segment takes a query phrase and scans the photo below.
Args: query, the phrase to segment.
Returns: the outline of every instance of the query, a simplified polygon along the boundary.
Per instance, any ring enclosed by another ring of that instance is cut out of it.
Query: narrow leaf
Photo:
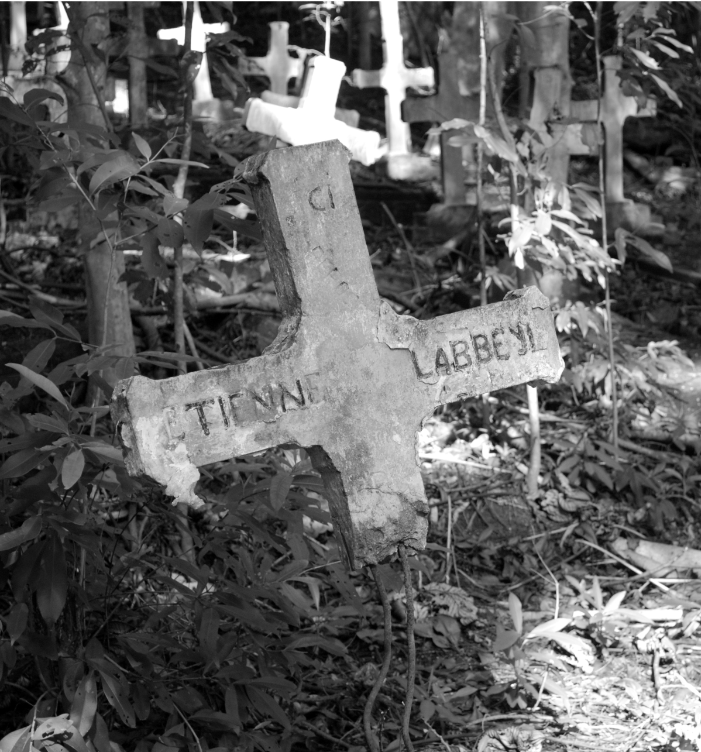
[[[615,243],[618,259],[622,265],[626,260],[626,237],[628,233],[625,229],[618,227],[615,231]]]
[[[190,166],[200,167],[205,169],[209,169],[209,166],[203,163],[194,161],[171,158],[162,158],[154,161],[166,164],[171,164],[181,166],[187,165]]]
[[[216,648],[219,632],[220,617],[216,609],[208,608],[203,611],[201,621],[198,637],[200,644],[208,658],[212,657],[216,655]]]
[[[665,93],[678,107],[682,108],[683,106],[682,101],[673,89],[661,78],[653,74],[650,74],[651,77],[657,84]]]
[[[659,65],[656,60],[647,53],[629,46],[627,49],[638,58],[639,61],[645,66],[653,70],[659,70]]]
[[[492,647],[494,652],[500,652],[508,650],[511,647],[517,642],[520,636],[518,632],[511,630],[506,630],[499,624],[496,625],[496,637]]]
[[[8,363],[6,365],[14,369],[38,387],[42,389],[68,409],[68,405],[66,401],[55,384],[45,377],[20,364]]]
[[[0,467],[0,479],[21,477],[35,468],[47,457],[48,453],[34,448],[29,448],[17,452],[8,458]]]
[[[17,639],[22,635],[26,627],[28,619],[28,607],[26,603],[15,603],[7,617],[6,622],[7,631],[10,637],[11,644],[14,644]]]
[[[0,117],[4,117],[24,125],[34,128],[36,127],[33,119],[21,108],[9,99],[6,97],[0,97]]]
[[[91,671],[82,679],[77,688],[70,710],[70,719],[81,735],[85,736],[92,726],[97,708],[97,687],[94,675]]]
[[[42,558],[36,596],[38,607],[44,621],[51,627],[58,619],[66,602],[67,590],[67,577],[65,556],[62,542],[56,533],[52,533],[47,539]]]
[[[281,509],[286,499],[290,489],[292,481],[292,475],[289,471],[281,470],[271,479],[270,494],[270,499],[271,505],[276,512]]]
[[[138,150],[148,161],[151,158],[152,152],[151,148],[147,141],[141,136],[137,133],[133,132],[132,135]]]
[[[52,99],[64,105],[65,103],[62,97],[55,92],[44,88],[38,88],[28,91],[23,98],[23,103],[26,108],[29,108],[38,104],[48,99]]]
[[[78,449],[68,454],[64,459],[61,470],[61,477],[64,488],[67,490],[77,483],[83,472],[85,464],[85,458],[82,449]]]
[[[656,249],[646,240],[635,235],[629,234],[627,238],[629,244],[638,249],[642,254],[662,268],[671,273],[673,269],[672,263],[666,254]]]
[[[531,629],[526,636],[526,639],[533,639],[537,637],[550,637],[552,633],[556,633],[561,631],[569,624],[571,620],[567,618],[556,618],[540,624]]]
[[[136,728],[136,722],[134,710],[128,699],[128,688],[124,684],[108,673],[100,671],[103,689],[108,701],[117,712],[123,723],[132,728]]]
[[[120,151],[117,155],[100,166],[92,176],[89,186],[89,191],[92,194],[111,183],[133,176],[139,172],[140,166],[134,157],[130,154],[126,152]]]
[[[508,603],[509,610],[515,630],[520,634],[523,632],[523,621],[522,606],[518,597],[513,592],[509,592]]]

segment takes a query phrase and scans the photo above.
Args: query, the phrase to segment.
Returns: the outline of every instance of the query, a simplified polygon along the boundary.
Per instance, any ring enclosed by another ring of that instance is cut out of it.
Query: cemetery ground
[[[568,369],[560,383],[540,389],[543,453],[539,494],[529,498],[522,492],[528,460],[528,420],[523,386],[441,408],[421,433],[420,460],[431,508],[429,545],[412,563],[416,591],[417,681],[411,727],[417,750],[701,750],[700,551],[701,308],[694,273],[681,280],[645,272],[629,261],[613,282],[621,437],[618,456],[610,440],[611,416],[602,321],[592,314],[589,328],[560,332]],[[63,484],[73,492],[38,498],[41,476],[26,449],[56,440],[45,392],[26,383],[21,406],[41,440],[18,447],[10,411],[4,408],[2,450],[20,461],[3,479],[3,514],[15,515],[41,499],[48,529],[42,550],[30,544],[3,590],[1,736],[32,721],[26,712],[38,702],[43,718],[67,712],[56,698],[61,682],[69,695],[80,681],[87,698],[98,701],[97,749],[109,739],[127,749],[364,749],[362,709],[382,663],[383,619],[374,584],[364,571],[347,576],[339,562],[319,481],[303,451],[287,447],[208,466],[201,486],[207,507],[191,514],[187,527],[156,484],[126,476],[104,408],[86,412],[65,434],[88,460],[63,463]],[[367,241],[380,293],[402,311],[426,318],[476,305],[476,258],[469,242],[440,244],[412,223],[411,201],[366,169],[355,174]],[[54,227],[10,225],[0,260],[1,307],[51,329],[58,335],[56,353],[48,352],[46,328],[2,328],[3,361],[52,367],[79,355],[69,327],[82,328],[82,267],[70,251],[70,236]],[[194,349],[205,367],[254,357],[274,338],[278,320],[263,246],[241,238],[236,253],[189,255],[188,324]],[[392,603],[394,661],[373,713],[384,750],[397,749],[407,666],[404,593],[397,561],[379,567]],[[655,243],[679,267],[701,272],[696,196],[667,197],[653,193],[639,181],[628,186],[661,213],[668,229]],[[133,278],[140,351],[172,350],[163,294]],[[40,572],[35,597],[47,622],[27,625],[26,604],[12,599],[32,573]],[[165,374],[173,363],[164,357],[141,368],[154,378]],[[61,388],[75,400],[84,383],[76,378]],[[69,532],[62,549],[51,527]],[[4,365],[0,382],[17,383]]]

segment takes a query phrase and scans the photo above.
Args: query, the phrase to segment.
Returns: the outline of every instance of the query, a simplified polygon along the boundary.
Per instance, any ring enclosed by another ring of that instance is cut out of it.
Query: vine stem
[[[174,248],[173,301],[174,331],[175,348],[178,353],[185,354],[184,299],[183,284],[183,251],[181,245]],[[188,80],[188,68],[187,63],[183,66],[184,93],[183,108],[183,117],[184,139],[181,154],[181,160],[186,161],[190,159],[192,144],[192,89],[191,84]],[[194,12],[194,4],[191,0],[186,3],[186,7],[184,23],[185,29],[183,60],[186,61],[191,48],[192,27]],[[182,164],[173,185],[173,193],[176,198],[183,198],[185,191],[188,172],[188,164]],[[186,370],[185,361],[178,361],[177,368],[179,374],[184,374]]]
[[[616,366],[611,305],[610,278],[608,267],[604,270],[605,284],[605,306],[607,322],[607,335],[612,412],[611,441],[617,455],[619,447],[618,424],[618,403],[616,377]],[[595,30],[594,37],[598,95],[597,102],[597,123],[600,123],[601,100],[603,93],[603,74],[601,66],[601,54],[600,45],[602,4],[599,0],[594,17]],[[599,186],[602,208],[602,246],[605,252],[608,252],[608,232],[606,210],[606,195],[604,153],[604,148],[599,147]]]
[[[532,495],[537,494],[541,462],[540,420],[537,387],[526,384],[526,389],[528,405],[530,430],[530,455],[526,483],[527,492]],[[516,155],[517,154],[515,141],[504,116],[500,95],[497,86],[493,66],[487,60],[487,73],[494,110],[503,138]],[[509,161],[510,187],[510,212],[512,237],[518,226],[519,222],[518,189],[518,173],[516,164]],[[516,260],[518,287],[523,287],[523,258]],[[485,46],[488,42],[488,26],[485,20],[484,26]],[[518,155],[517,158],[522,167],[522,173],[527,174]],[[520,247],[518,252],[522,255]]]
[[[385,586],[380,577],[376,565],[368,565],[375,581],[383,611],[384,621],[384,654],[382,667],[366,701],[363,716],[363,726],[367,744],[371,752],[380,752],[380,744],[378,739],[372,731],[372,712],[376,699],[389,671],[392,652],[392,630],[391,609]]]
[[[408,555],[404,543],[399,543],[398,548],[399,556],[403,567],[406,601],[407,627],[407,648],[408,652],[405,703],[401,733],[407,752],[415,752],[410,735],[410,726],[416,671],[416,651],[414,631],[414,625],[415,621],[413,587]]]
[[[484,142],[479,138],[477,145],[476,207],[477,219],[478,244],[480,271],[480,306],[487,306],[486,256],[483,194]],[[485,31],[485,15],[484,2],[479,2],[480,41],[480,86],[479,109],[479,125],[484,127],[486,120],[487,81],[487,68],[488,62]],[[487,395],[481,395],[483,426],[486,430],[490,422],[490,406]]]

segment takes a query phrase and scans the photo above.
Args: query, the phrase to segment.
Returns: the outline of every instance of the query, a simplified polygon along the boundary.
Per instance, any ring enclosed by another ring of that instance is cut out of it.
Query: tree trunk
[[[133,356],[135,349],[126,284],[117,282],[125,269],[123,255],[113,250],[117,240],[116,212],[100,221],[93,209],[84,200],[80,206],[78,249],[84,256],[88,313],[89,342],[97,346],[110,346],[109,355]],[[106,77],[106,64],[96,51],[109,35],[108,4],[99,2],[75,2],[70,4],[69,12],[70,18],[71,55],[69,64],[59,79],[66,92],[68,107],[68,123],[79,128],[86,124],[111,129],[104,107],[104,92]],[[114,367],[103,370],[102,375],[108,383],[113,384],[119,376]],[[105,227],[110,234],[109,241],[95,242]],[[85,137],[80,133],[81,142]]]

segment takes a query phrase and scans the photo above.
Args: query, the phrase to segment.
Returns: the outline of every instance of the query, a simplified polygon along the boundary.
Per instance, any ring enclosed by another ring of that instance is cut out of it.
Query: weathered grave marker
[[[418,550],[425,545],[428,509],[416,453],[416,438],[423,421],[439,404],[537,379],[556,382],[563,368],[549,304],[536,288],[518,291],[502,303],[422,321],[398,314],[378,296],[348,168],[349,154],[338,141],[274,150],[249,158],[243,175],[254,198],[283,315],[278,337],[262,356],[238,364],[156,381],[139,376],[118,383],[111,410],[124,448],[129,473],[146,473],[161,483],[177,501],[198,502],[193,489],[199,477],[198,466],[288,443],[306,448],[325,485],[339,546],[352,568],[384,560],[401,543]]]
[[[359,88],[378,87],[385,89],[385,119],[388,143],[388,175],[394,179],[424,179],[431,174],[430,159],[411,152],[411,137],[408,123],[402,120],[402,103],[405,99],[407,88],[432,87],[434,84],[434,72],[432,68],[407,68],[404,63],[403,44],[399,21],[398,0],[380,0],[384,60],[382,69],[370,71],[357,69],[352,72],[353,84]]]
[[[239,69],[243,75],[266,75],[270,81],[270,91],[278,95],[287,95],[289,81],[294,78],[299,82],[303,75],[305,56],[294,57],[289,54],[289,23],[282,21],[270,22],[270,40],[267,54],[263,57],[250,57],[242,58],[239,62]]]

